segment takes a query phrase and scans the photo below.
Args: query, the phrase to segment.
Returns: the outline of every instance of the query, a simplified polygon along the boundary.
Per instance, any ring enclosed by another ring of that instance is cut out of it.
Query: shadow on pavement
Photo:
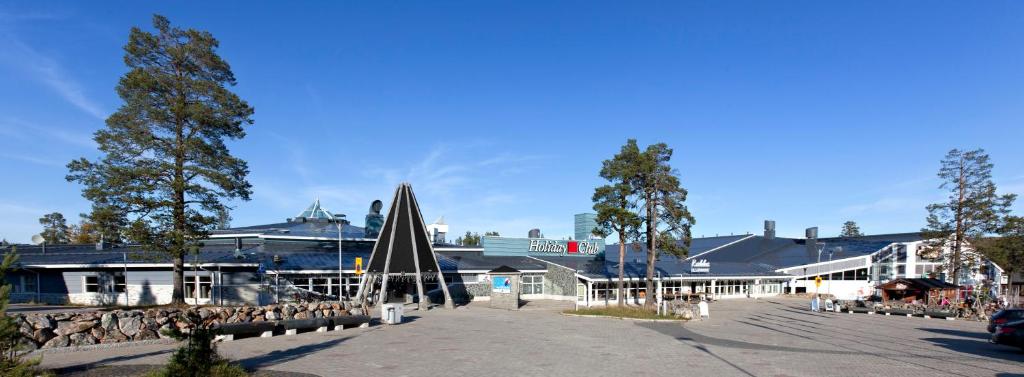
[[[306,345],[283,350],[276,350],[264,355],[260,356],[237,360],[243,367],[249,370],[254,370],[298,359],[303,357],[332,347],[352,338],[353,337],[346,337],[344,338],[333,339],[324,342]]]
[[[979,356],[987,357],[1015,362],[1019,362],[1024,355],[1019,348],[1008,346],[988,343],[987,341],[956,338],[924,338],[923,341],[927,341],[951,351]]]
[[[126,355],[108,358],[96,361],[91,363],[78,365],[55,369],[54,372],[58,375],[76,374],[100,367],[107,366],[111,363],[164,354],[171,353],[175,350],[173,349],[169,349],[165,350],[162,350],[139,354]]]
[[[985,341],[987,341],[991,336],[987,333],[973,331],[953,330],[949,329],[927,328],[918,328],[918,330],[926,331],[940,334],[947,335],[969,338],[979,339]]]

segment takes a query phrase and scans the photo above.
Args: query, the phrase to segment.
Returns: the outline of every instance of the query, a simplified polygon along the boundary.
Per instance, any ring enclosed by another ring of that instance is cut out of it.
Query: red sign
[[[569,241],[567,244],[567,253],[577,253],[579,252],[578,247],[578,242],[574,241]]]

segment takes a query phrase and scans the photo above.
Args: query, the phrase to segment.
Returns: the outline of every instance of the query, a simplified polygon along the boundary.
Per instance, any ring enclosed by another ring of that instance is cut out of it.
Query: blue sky
[[[984,147],[991,154],[1000,191],[1024,194],[1024,105],[1024,2],[901,2],[866,4],[805,1],[670,2],[633,7],[613,2],[395,2],[282,4],[182,2],[25,3],[0,5],[0,212],[0,237],[23,242],[39,230],[38,217],[57,210],[74,219],[89,208],[77,185],[63,181],[68,160],[98,155],[90,136],[121,103],[113,89],[124,70],[122,49],[131,26],[149,27],[152,13],[165,14],[174,25],[210,30],[221,42],[220,54],[232,65],[239,83],[234,90],[256,108],[255,123],[244,140],[230,144],[234,153],[250,162],[254,200],[236,204],[233,225],[269,224],[295,215],[314,199],[360,223],[372,199],[387,199],[399,181],[412,182],[428,221],[444,214],[454,233],[494,230],[519,237],[535,226],[554,239],[572,234],[572,214],[589,210],[600,164],[632,136],[644,144],[664,141],[676,149],[673,162],[690,194],[689,204],[697,220],[695,235],[760,232],[763,219],[776,219],[780,236],[802,236],[804,227],[820,226],[822,236],[835,234],[844,220],[856,220],[867,233],[917,231],[924,223],[925,205],[943,198],[935,176],[940,158],[950,149]]]

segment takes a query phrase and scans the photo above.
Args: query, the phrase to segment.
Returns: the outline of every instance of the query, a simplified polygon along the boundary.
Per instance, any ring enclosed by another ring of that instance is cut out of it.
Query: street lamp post
[[[334,216],[338,231],[338,276],[338,292],[337,294],[339,301],[343,301],[343,295],[345,290],[343,286],[343,252],[342,248],[343,228],[347,221],[344,214],[338,214]]]
[[[275,266],[275,303],[280,304],[280,287],[279,283],[280,271],[280,266],[283,261],[282,257],[279,255],[273,255],[273,262]]]

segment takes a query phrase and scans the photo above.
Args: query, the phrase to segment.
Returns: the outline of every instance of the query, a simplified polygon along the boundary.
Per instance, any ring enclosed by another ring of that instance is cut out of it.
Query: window
[[[329,294],[328,290],[329,284],[329,279],[325,278],[313,278],[312,281],[312,291],[325,295]]]
[[[122,293],[126,292],[126,280],[124,275],[115,275],[113,278],[113,292]]]
[[[863,268],[856,270],[856,280],[868,280],[868,269],[866,268]]]
[[[22,276],[21,278],[23,283],[22,286],[22,293],[35,293],[37,288],[36,289],[37,277],[35,276]]]
[[[185,292],[185,298],[196,299],[198,294],[198,299],[209,299],[212,288],[212,276],[184,276]]]
[[[521,294],[543,294],[543,275],[521,275]]]
[[[91,292],[93,293],[100,292],[99,285],[99,276],[85,276],[85,292]]]

